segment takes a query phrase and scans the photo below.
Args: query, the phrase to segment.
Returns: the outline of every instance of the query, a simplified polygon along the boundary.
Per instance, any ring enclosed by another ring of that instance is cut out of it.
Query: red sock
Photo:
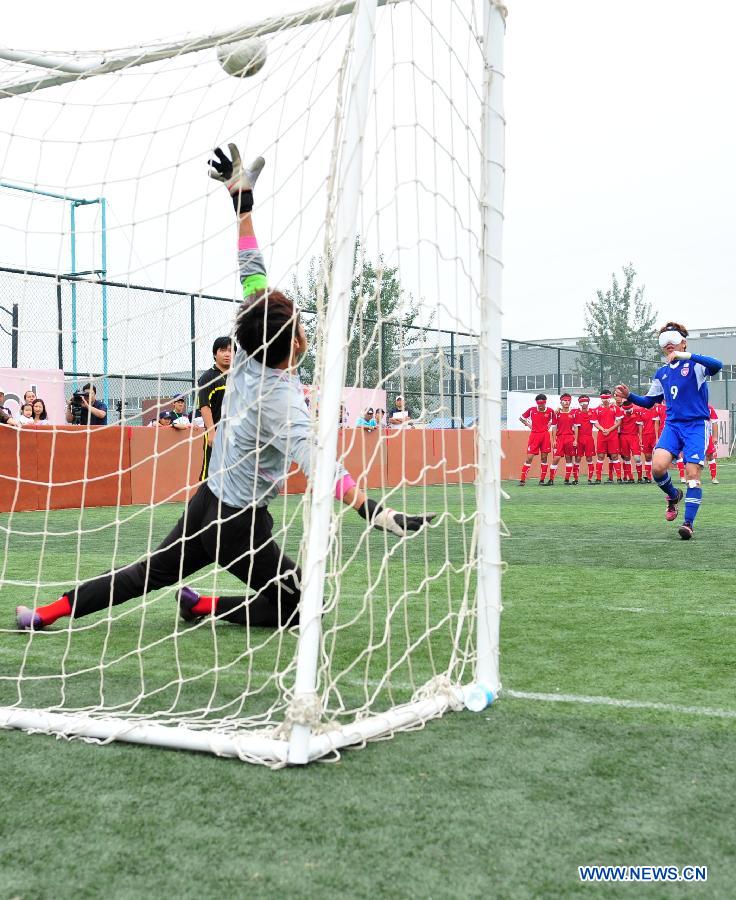
[[[573,477],[574,481],[579,479],[580,468],[580,464],[578,463],[574,463],[573,466]]]
[[[550,468],[549,480],[553,482],[556,476],[558,466],[553,464]]]
[[[637,462],[635,465],[638,480],[642,478],[642,466],[641,462]]]
[[[621,466],[621,462],[617,461],[612,464],[614,472],[616,478],[620,480],[622,476]]]
[[[573,470],[573,464],[566,464],[565,469],[565,481],[569,481],[570,480],[570,476]]]
[[[608,476],[609,480],[613,480],[614,465],[613,463],[609,461],[608,466]]]
[[[596,478],[597,480],[601,480],[602,473],[603,469],[603,463],[601,462],[596,462],[595,466]]]
[[[542,464],[541,467],[540,480],[542,480],[543,481],[546,477],[548,469],[548,465],[546,464]]]
[[[679,474],[681,479],[683,479],[685,475],[685,469],[684,462],[678,460],[677,462],[677,466]]]
[[[595,473],[595,464],[591,461],[587,463],[588,480],[592,480]]]
[[[711,478],[714,479],[717,477],[717,464],[715,460],[709,463],[709,467]]]
[[[531,468],[531,464],[524,463],[522,467],[520,479],[524,483]]]
[[[191,612],[196,615],[208,615],[216,610],[217,601],[218,597],[206,596],[200,596],[200,597],[196,604],[191,608]]]
[[[651,461],[645,461],[644,468],[645,477],[652,479],[652,465]]]
[[[36,612],[40,618],[44,626],[52,624],[59,618],[71,615],[71,605],[68,596],[64,595],[56,601],[55,601],[37,609]]]
[[[632,469],[630,461],[623,461],[623,469],[624,477],[628,479],[632,479]]]

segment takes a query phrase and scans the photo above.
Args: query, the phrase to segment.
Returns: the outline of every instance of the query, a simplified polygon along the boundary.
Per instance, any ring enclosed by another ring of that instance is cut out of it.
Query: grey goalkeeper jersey
[[[229,374],[210,464],[208,487],[226,505],[237,508],[253,505],[260,507],[266,506],[279,492],[293,462],[309,477],[311,473],[311,423],[302,385],[298,375],[265,366],[238,349]],[[246,304],[251,293],[250,286],[260,276],[265,276],[265,269],[260,251],[255,249],[239,251],[240,274]],[[337,478],[345,474],[344,466],[337,464]]]

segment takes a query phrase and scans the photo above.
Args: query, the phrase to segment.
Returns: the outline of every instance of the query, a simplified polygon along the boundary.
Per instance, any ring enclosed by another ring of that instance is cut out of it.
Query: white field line
[[[731,710],[705,707],[622,699],[606,697],[548,693],[528,692],[509,690],[503,690],[501,695],[516,699],[589,705],[596,705],[628,709],[638,709],[699,716],[729,719],[736,719],[736,710]]]
[[[677,615],[691,615],[721,617],[731,617],[736,616],[736,610],[719,610],[697,609],[679,609]],[[613,611],[627,612],[641,614],[666,615],[672,615],[672,609],[664,609],[637,607],[613,606],[607,608]]]

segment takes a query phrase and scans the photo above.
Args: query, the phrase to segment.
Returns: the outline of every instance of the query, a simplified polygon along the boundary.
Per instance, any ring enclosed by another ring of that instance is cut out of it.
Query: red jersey
[[[597,422],[602,428],[608,429],[613,427],[615,420],[621,416],[620,411],[614,406],[605,407],[601,405],[592,411],[593,413],[592,420]]]
[[[623,418],[619,429],[621,435],[634,436],[638,436],[638,427],[644,421],[640,413],[644,411],[638,407],[634,407],[627,410],[623,410]]]
[[[582,437],[592,437],[593,430],[591,422],[594,417],[594,411],[590,409],[584,410],[580,408],[573,411],[573,423],[579,425],[578,435]]]
[[[523,418],[531,421],[531,433],[548,433],[549,427],[556,422],[556,416],[552,409],[548,407],[541,411],[536,407],[532,407],[523,413]]]
[[[612,404],[612,408],[616,409],[617,416],[622,418],[625,416],[626,412],[623,406],[623,400],[620,405],[616,403]],[[619,431],[621,434],[621,426],[619,426]]]
[[[573,437],[573,425],[575,421],[575,414],[571,409],[567,412],[560,409],[556,413],[557,435],[563,437]]]
[[[655,404],[651,409],[652,417],[658,419],[658,426],[659,434],[661,435],[665,424],[667,413],[666,404]]]

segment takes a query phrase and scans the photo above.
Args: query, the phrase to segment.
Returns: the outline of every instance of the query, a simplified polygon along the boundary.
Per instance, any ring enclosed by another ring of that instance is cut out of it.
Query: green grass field
[[[453,713],[423,729],[344,754],[339,762],[274,772],[227,759],[118,744],[101,747],[8,731],[0,733],[3,773],[0,825],[0,897],[339,897],[496,897],[641,896],[638,886],[578,883],[578,864],[706,865],[707,885],[648,885],[646,896],[733,897],[736,880],[736,827],[731,805],[736,789],[736,676],[734,574],[736,465],[722,463],[719,486],[706,484],[694,542],[682,543],[663,517],[664,502],[655,486],[539,487],[507,484],[504,601],[501,654],[504,695],[484,713]],[[58,703],[60,683],[34,682],[33,675],[93,668],[66,681],[66,703],[99,703],[99,660],[103,659],[105,701],[129,703],[131,695],[173,710],[236,702],[255,644],[263,661],[292,647],[227,626],[190,628],[168,641],[174,620],[172,599],[164,591],[147,606],[82,620],[72,632],[29,636],[0,631],[0,703],[15,702],[19,688],[3,677],[24,669],[23,698]],[[16,602],[33,600],[33,589],[11,584],[39,577],[48,583],[96,573],[115,550],[119,563],[134,558],[148,539],[148,516],[111,530],[112,509],[85,513],[85,537],[77,550],[78,511],[13,515],[0,597],[1,626],[10,623]],[[390,663],[396,685],[430,676],[444,664],[442,633],[431,636],[415,655],[426,663],[402,663],[400,640],[383,647],[364,615],[355,626],[337,629],[336,654],[349,661],[361,641],[374,648],[356,680],[344,686],[346,705],[362,702],[356,682],[374,677]],[[434,560],[461,548],[469,533],[457,492],[449,509],[459,525],[421,537],[410,553],[397,555],[373,588],[377,599],[422,580],[425,553]],[[336,615],[346,624],[364,600],[367,579],[384,558],[381,535],[362,545],[347,529],[344,540],[356,563],[345,575],[349,598]],[[410,620],[416,598],[408,595],[395,620],[405,646],[427,625]],[[181,509],[172,505],[156,511],[152,541],[161,538]],[[454,594],[463,576],[451,573],[443,590]],[[465,516],[473,509],[471,488],[462,494]],[[443,489],[437,487],[429,505],[441,503]],[[215,654],[221,675],[211,676]]]

